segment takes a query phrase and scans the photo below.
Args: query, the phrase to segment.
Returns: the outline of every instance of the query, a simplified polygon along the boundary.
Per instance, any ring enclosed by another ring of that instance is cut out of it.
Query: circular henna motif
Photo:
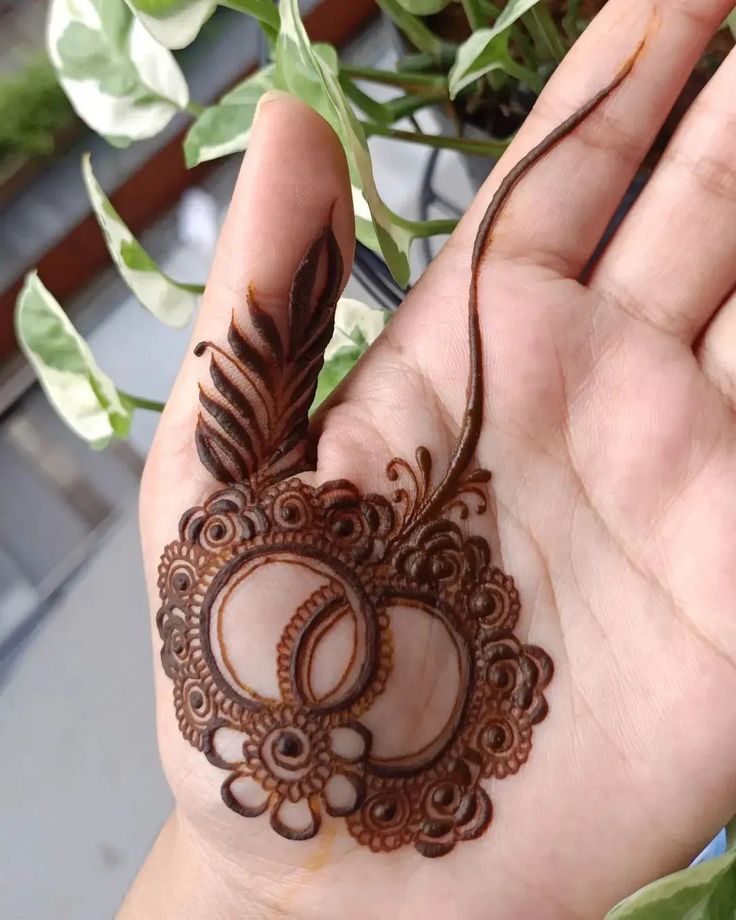
[[[164,670],[174,681],[175,709],[183,737],[205,752],[211,751],[212,733],[223,726],[242,734],[240,759],[226,761],[209,752],[212,762],[231,771],[222,788],[223,802],[245,818],[269,812],[272,829],[290,839],[307,839],[318,832],[322,813],[346,817],[351,835],[373,850],[386,852],[411,843],[423,856],[436,857],[481,834],[491,821],[491,802],[479,783],[485,778],[500,779],[517,771],[530,755],[533,726],[547,713],[543,692],[552,676],[551,662],[542,650],[521,644],[511,631],[521,606],[512,578],[488,564],[489,549],[475,537],[464,537],[457,525],[443,518],[413,530],[407,539],[392,547],[401,518],[385,499],[363,499],[353,486],[340,482],[313,489],[291,478],[268,488],[262,501],[246,490],[227,489],[183,517],[181,531],[194,537],[168,546],[159,568],[159,587],[164,603],[158,617]],[[420,666],[411,689],[419,702],[428,696],[434,675],[416,652],[417,642],[427,655],[424,636],[432,636],[443,670],[443,685],[455,688],[432,705],[429,725],[398,728],[388,735],[382,727],[388,712],[412,714],[409,702],[392,682],[395,672],[405,681],[413,666]],[[339,748],[335,731],[352,736],[352,750]],[[255,806],[244,792],[248,783],[261,790]],[[298,820],[287,810],[287,803],[303,812]]]

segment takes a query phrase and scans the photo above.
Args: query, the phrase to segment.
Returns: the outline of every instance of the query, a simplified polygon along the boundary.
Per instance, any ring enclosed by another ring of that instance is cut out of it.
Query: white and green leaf
[[[410,269],[408,253],[414,235],[409,224],[401,222],[382,200],[376,187],[370,156],[364,132],[341,88],[338,77],[312,46],[307,36],[299,14],[298,0],[280,0],[281,28],[276,48],[277,86],[290,92],[319,112],[333,127],[341,141],[347,157],[352,184],[360,190],[369,206],[376,237],[385,260],[397,282],[403,286],[408,283]]]
[[[195,39],[203,25],[212,15],[218,4],[218,0],[125,0],[154,38],[167,48],[178,49],[185,47]],[[219,4],[250,15],[256,19],[269,39],[275,41],[279,24],[278,12],[272,0],[219,0]]]
[[[232,153],[244,151],[248,144],[257,106],[262,96],[275,85],[276,74],[274,65],[268,65],[250,76],[222,97],[218,103],[207,108],[196,120],[188,132],[184,142],[184,153],[187,166],[191,168],[202,162],[213,160]],[[330,44],[314,44],[313,49],[327,68],[335,75],[338,71],[338,58],[336,49]]]
[[[380,253],[381,249],[375,229],[368,204],[361,190],[352,184],[351,189],[355,224],[356,236],[359,241],[376,253]]]
[[[622,901],[607,914],[605,920],[684,920],[715,920],[734,916],[736,901],[736,851],[732,833],[729,837],[730,849],[723,855],[703,862],[654,882]]]
[[[173,115],[187,106],[189,97],[187,84],[173,56],[155,40],[122,0],[51,0],[47,25],[47,42],[49,55],[58,73],[60,81],[80,117],[97,133],[114,139],[118,145],[155,135],[167,125]]]
[[[167,48],[180,49],[190,44],[198,34],[202,26],[213,13],[217,5],[216,0],[125,0],[141,22],[155,39]]]
[[[509,0],[491,28],[476,30],[457,50],[455,61],[448,77],[449,89],[451,98],[455,98],[460,91],[481,77],[495,70],[514,71],[514,63],[508,49],[509,31],[512,25],[523,15],[535,6],[540,0]]]
[[[382,331],[391,314],[386,311],[371,307],[355,299],[344,297],[338,301],[335,318],[335,329],[331,340],[325,352],[325,362],[319,376],[317,389],[311,409],[312,412],[326,399],[345,377]]]
[[[188,132],[184,144],[185,159],[188,167],[193,167],[200,163],[245,150],[248,143],[257,105],[262,95],[274,86],[275,68],[271,65],[252,75],[222,97],[217,104],[207,108],[197,119]]]
[[[149,256],[120,217],[103,191],[93,172],[89,155],[85,155],[82,162],[83,177],[94,213],[103,232],[109,252],[120,274],[132,292],[144,307],[163,323],[175,328],[181,328],[187,325],[198,305],[201,290],[199,286],[180,283],[169,278]]]
[[[220,0],[221,5],[247,14],[255,18],[270,41],[275,41],[279,30],[280,22],[278,9],[273,0]]]
[[[113,437],[126,438],[132,421],[132,407],[110,379],[98,366],[87,343],[74,327],[58,303],[34,272],[27,277],[16,304],[15,325],[17,339],[55,411],[70,429],[96,449],[104,448]]]

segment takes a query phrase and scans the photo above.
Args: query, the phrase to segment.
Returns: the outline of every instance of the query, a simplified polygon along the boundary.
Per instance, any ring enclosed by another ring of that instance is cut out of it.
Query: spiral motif
[[[520,599],[513,579],[495,567],[489,572],[484,573],[482,582],[473,589],[468,600],[468,613],[486,630],[510,630],[515,626],[520,610]]]
[[[531,725],[521,712],[503,704],[497,709],[491,709],[483,714],[482,721],[473,731],[469,740],[472,747],[480,753],[483,759],[483,776],[501,779],[516,772],[527,761],[531,748]]]
[[[310,527],[314,517],[314,511],[309,495],[305,493],[301,483],[297,480],[291,480],[280,484],[272,490],[269,512],[275,527],[280,530],[287,532],[298,532]]]
[[[381,557],[385,553],[386,542],[395,527],[395,516],[389,502],[379,496],[372,496],[367,500],[354,501],[336,507],[328,512],[326,520],[327,532],[338,547],[358,562],[363,562]]]
[[[189,643],[187,638],[185,621],[179,610],[166,608],[158,618],[159,633],[163,641],[161,652],[162,665],[166,674],[171,678],[176,678],[182,671],[189,657]]]
[[[388,785],[369,794],[358,811],[348,818],[348,826],[352,835],[362,844],[377,852],[394,850],[410,842],[416,833],[419,826],[420,817],[419,812],[409,790],[400,785]]]
[[[221,513],[210,516],[204,523],[200,535],[200,543],[206,549],[213,551],[219,550],[230,545],[240,537],[241,531],[239,522],[234,515]]]
[[[396,555],[395,564],[398,571],[407,576],[415,583],[429,585],[442,584],[453,585],[460,581],[465,568],[466,560],[463,552],[462,535],[458,527],[450,521],[439,520],[420,528],[411,543],[401,548]]]
[[[183,735],[191,744],[199,749],[203,749],[205,736],[216,723],[218,716],[214,695],[214,690],[211,679],[192,676],[179,677],[175,683],[174,696],[175,710],[179,727]]]

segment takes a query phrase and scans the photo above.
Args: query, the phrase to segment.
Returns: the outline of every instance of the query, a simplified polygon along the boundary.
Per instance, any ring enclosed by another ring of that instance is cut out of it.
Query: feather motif
[[[289,294],[285,333],[283,339],[273,318],[261,309],[252,293],[247,294],[251,329],[246,333],[233,314],[227,336],[229,350],[208,342],[199,342],[194,351],[199,356],[210,350],[210,383],[200,386],[200,411],[195,436],[198,453],[203,464],[216,479],[226,483],[249,481],[262,486],[308,469],[307,446],[308,412],[314,397],[325,349],[333,334],[335,309],[343,273],[343,264],[338,245],[331,228],[327,227],[307,251],[295,273]],[[321,274],[325,280],[318,291],[318,280]]]

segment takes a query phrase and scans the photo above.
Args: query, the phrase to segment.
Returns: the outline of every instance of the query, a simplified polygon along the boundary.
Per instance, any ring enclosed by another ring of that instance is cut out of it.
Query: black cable
[[[362,243],[357,241],[355,259],[353,269],[353,275],[375,302],[382,308],[393,312],[398,308],[409,288],[404,289],[395,281],[383,259]]]

